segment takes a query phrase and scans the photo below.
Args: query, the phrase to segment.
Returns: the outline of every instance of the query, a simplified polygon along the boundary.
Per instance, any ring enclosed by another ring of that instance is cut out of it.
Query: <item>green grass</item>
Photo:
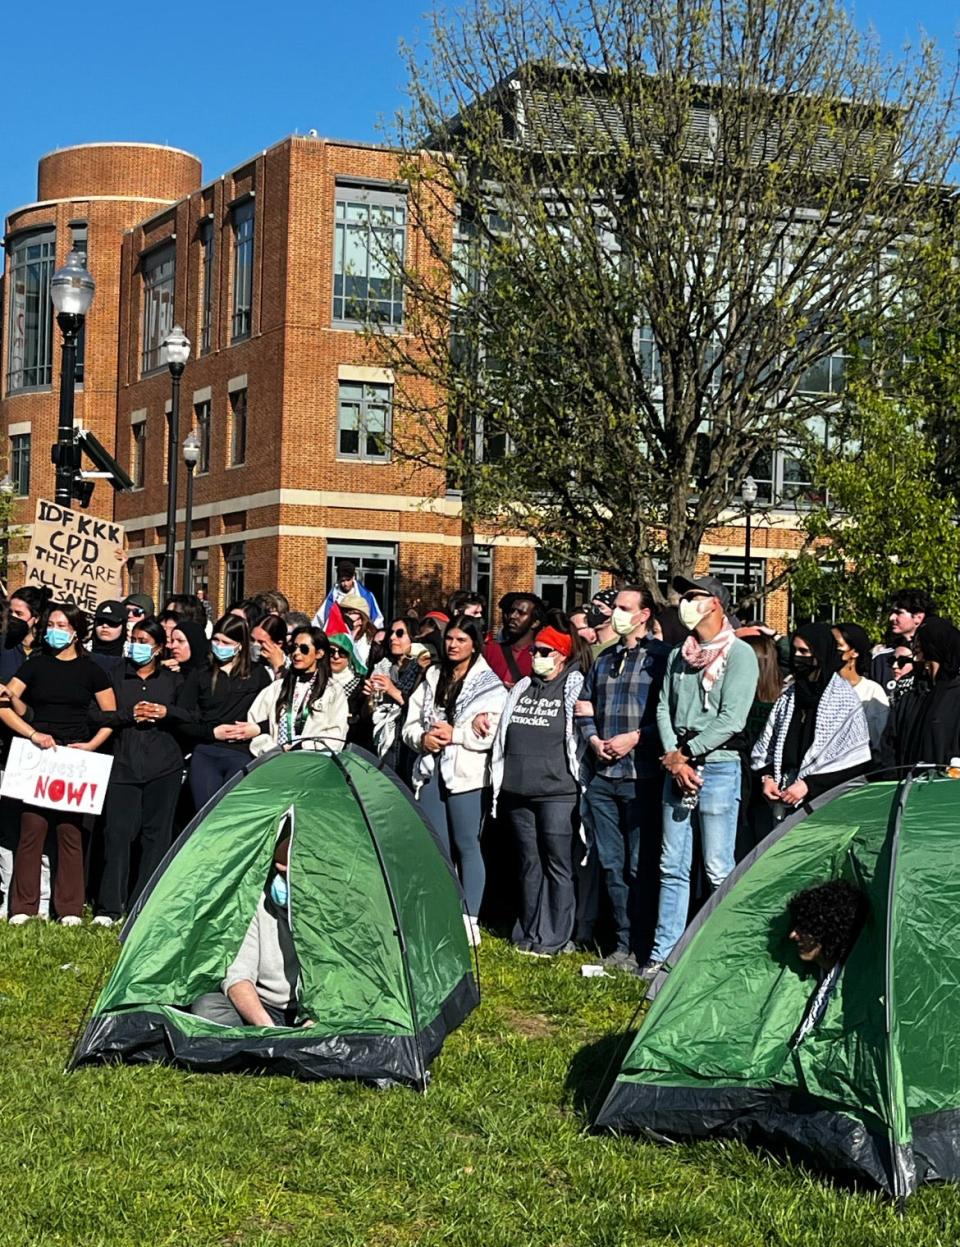
[[[497,940],[485,939],[482,949],[483,1005],[447,1043],[426,1096],[398,1088],[383,1093],[347,1083],[302,1084],[283,1078],[193,1074],[160,1067],[89,1068],[65,1075],[64,1066],[82,1011],[99,976],[116,955],[116,935],[93,929],[66,930],[36,923],[0,931],[0,1193],[0,1247],[38,1244],[71,1247],[220,1247],[465,1244],[471,1247],[693,1245],[829,1244],[856,1247],[928,1247],[960,1241],[960,1194],[952,1187],[923,1189],[900,1218],[888,1202],[838,1189],[803,1171],[725,1142],[671,1148],[582,1134],[585,1107],[612,1052],[611,1034],[627,1025],[642,991],[635,978],[582,979],[577,957],[556,964],[525,959]]]

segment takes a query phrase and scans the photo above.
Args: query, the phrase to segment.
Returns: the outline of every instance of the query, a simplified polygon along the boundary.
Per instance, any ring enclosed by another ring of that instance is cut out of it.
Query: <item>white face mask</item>
[[[612,613],[610,622],[614,632],[621,637],[629,635],[637,625],[634,619],[634,612],[616,606]]]
[[[547,656],[535,655],[532,660],[532,669],[534,674],[543,679],[549,678],[554,672],[555,666],[555,662],[554,658]]]
[[[695,628],[710,609],[710,599],[696,598],[698,599],[681,599],[678,610],[680,619],[684,626],[691,630]]]

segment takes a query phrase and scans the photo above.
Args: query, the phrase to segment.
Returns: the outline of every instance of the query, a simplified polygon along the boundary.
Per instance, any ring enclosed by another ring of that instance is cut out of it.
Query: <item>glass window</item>
[[[145,589],[145,567],[143,558],[131,558],[126,563],[129,591],[130,595],[143,593]]]
[[[388,441],[391,425],[392,386],[357,382],[341,382],[339,388],[338,457],[367,460],[386,461],[389,457]]]
[[[719,580],[729,591],[731,600],[731,608],[735,610],[737,603],[749,592],[745,575],[745,561],[743,557],[726,558],[710,556],[709,574]],[[755,557],[751,560],[749,591],[760,589],[765,581],[765,568],[762,560]],[[762,609],[755,606],[749,611],[752,617],[762,616]]]
[[[207,354],[211,348],[211,339],[214,295],[213,288],[214,232],[212,220],[205,220],[201,225],[200,234],[202,254],[201,301],[200,328],[200,354]]]
[[[232,340],[237,341],[249,337],[251,331],[252,317],[254,228],[254,199],[248,199],[233,209],[232,218],[234,242],[233,297]]]
[[[8,368],[7,377],[9,390],[33,389],[52,385],[52,343],[53,307],[50,297],[50,282],[55,262],[56,234],[54,229],[20,236],[8,244],[10,295]]]
[[[11,437],[10,473],[14,486],[15,497],[28,497],[30,490],[31,433],[17,434]]]
[[[86,223],[80,222],[72,222],[70,226],[71,232],[71,250],[77,252],[83,256],[86,264],[88,255],[88,232]],[[76,351],[75,380],[77,385],[82,385],[84,380],[85,340],[86,318],[85,317],[78,336]]]
[[[141,370],[143,374],[158,370],[163,364],[161,345],[174,324],[175,258],[175,248],[171,244],[142,257],[143,292],[142,343]]]
[[[191,592],[196,594],[201,590],[207,599],[209,598],[209,562],[206,551],[199,551],[192,557],[190,568]]]
[[[241,541],[225,547],[226,581],[226,596],[228,604],[242,600],[245,595],[245,546]]]
[[[474,591],[484,597],[485,601],[490,605],[492,590],[493,550],[490,545],[474,545],[472,551],[471,586]]]
[[[230,396],[231,411],[230,448],[229,466],[237,466],[245,463],[246,459],[248,407],[247,389],[243,388],[232,392]]]
[[[130,475],[135,488],[143,488],[145,481],[146,421],[141,421],[131,426],[131,432],[132,446]]]
[[[209,472],[211,447],[211,401],[203,401],[195,405],[194,410],[197,429],[200,445],[200,452],[196,468],[197,474],[205,474]]]
[[[406,196],[401,193],[342,187],[337,188],[335,208],[334,277],[333,321],[362,324],[372,321],[382,324],[398,326],[402,323],[402,282],[398,268],[404,257],[406,222]]]

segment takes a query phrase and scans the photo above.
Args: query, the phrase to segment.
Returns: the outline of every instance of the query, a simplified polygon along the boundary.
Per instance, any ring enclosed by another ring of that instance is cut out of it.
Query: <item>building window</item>
[[[144,593],[145,583],[145,572],[144,561],[141,557],[127,560],[126,567],[130,595]]]
[[[10,475],[14,485],[14,492],[16,497],[25,497],[29,495],[30,489],[31,433],[25,433],[11,436]]]
[[[196,425],[200,444],[196,471],[199,476],[208,473],[210,468],[211,434],[211,404],[209,400],[195,404],[194,408]]]
[[[142,341],[141,373],[145,374],[159,369],[163,364],[161,351],[162,343],[173,326],[175,278],[175,247],[165,246],[142,258],[143,290]]]
[[[8,390],[33,389],[50,386],[52,378],[52,352],[53,308],[50,296],[50,284],[55,262],[56,234],[54,229],[19,237],[8,245],[10,260],[9,274],[10,290],[8,375]]]
[[[131,435],[132,443],[130,476],[133,482],[134,488],[144,488],[145,481],[146,421],[141,421],[131,426]]]
[[[71,234],[71,250],[76,252],[83,256],[88,268],[88,230],[85,222],[71,222],[70,226]],[[78,336],[76,351],[75,380],[77,385],[82,385],[84,381],[85,339],[86,319],[85,317]]]
[[[234,390],[230,395],[231,412],[228,467],[238,466],[244,464],[246,460],[248,410],[247,388]]]
[[[202,591],[205,599],[209,600],[209,563],[207,550],[197,551],[191,560],[190,571],[191,592],[195,594]]]
[[[226,578],[226,597],[228,606],[243,599],[245,595],[245,547],[242,542],[238,542],[224,548],[225,552]]]
[[[213,287],[214,235],[213,221],[208,219],[202,223],[200,230],[202,253],[202,273],[200,329],[200,354],[207,354],[211,349],[214,291]]]
[[[710,556],[709,574],[719,580],[727,589],[730,595],[731,608],[735,610],[737,603],[750,592],[761,590],[765,582],[765,566],[762,559],[753,558],[751,562],[749,588],[745,576],[745,560],[740,557],[727,558]],[[751,616],[762,619],[762,602],[749,607]]]
[[[488,545],[474,545],[472,549],[470,584],[473,590],[483,597],[489,609],[491,602],[493,566],[493,548]]]
[[[386,461],[389,456],[388,440],[391,424],[392,385],[342,381],[339,388],[338,429],[338,457],[374,461]]]
[[[406,197],[401,193],[342,187],[338,187],[336,197],[333,318],[336,322],[362,324],[372,321],[381,324],[399,326],[402,322],[402,282],[398,268],[404,257],[406,221]]]
[[[253,284],[254,216],[254,199],[248,199],[233,209],[232,218],[234,243],[232,342],[250,337],[251,323]]]

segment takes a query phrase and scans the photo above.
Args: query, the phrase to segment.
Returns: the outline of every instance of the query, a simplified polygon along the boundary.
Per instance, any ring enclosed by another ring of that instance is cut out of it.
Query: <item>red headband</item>
[[[536,635],[535,644],[548,647],[563,654],[565,658],[569,658],[573,648],[573,642],[570,636],[549,626],[540,630]]]

